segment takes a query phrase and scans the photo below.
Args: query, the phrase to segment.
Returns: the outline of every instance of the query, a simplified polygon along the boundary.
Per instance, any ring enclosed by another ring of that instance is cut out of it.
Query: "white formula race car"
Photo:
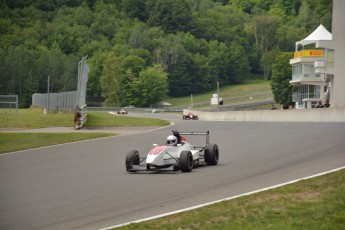
[[[194,114],[190,112],[186,115],[183,115],[183,120],[198,120],[198,115]]]
[[[215,144],[209,143],[209,131],[205,132],[178,132],[173,129],[173,135],[170,135],[166,144],[159,146],[157,144],[153,144],[154,147],[148,152],[147,156],[143,157],[140,156],[138,151],[136,150],[129,151],[126,156],[126,170],[130,172],[145,171],[158,171],[164,169],[171,169],[174,171],[191,172],[194,167],[205,165],[217,165],[219,158],[219,147]],[[185,137],[185,135],[202,135],[206,136],[206,145],[202,146],[195,146],[190,144]],[[171,136],[173,140],[175,136],[177,143],[174,145],[168,143]]]

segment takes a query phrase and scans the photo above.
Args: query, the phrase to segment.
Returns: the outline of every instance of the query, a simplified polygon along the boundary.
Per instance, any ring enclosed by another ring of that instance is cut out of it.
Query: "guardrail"
[[[175,107],[157,108],[142,108],[137,107],[133,108],[124,108],[126,111],[131,112],[142,112],[151,113],[154,109],[158,112],[181,112],[186,108],[180,107]],[[120,109],[124,107],[88,107],[88,110],[103,111],[115,111]]]
[[[82,128],[84,124],[87,120],[87,109],[86,111],[87,105],[82,105],[84,106],[79,107],[79,109],[77,105],[76,110],[74,116],[74,129],[78,130]]]
[[[274,122],[345,122],[345,108],[339,108],[310,109],[298,109],[276,110],[267,110],[245,111],[225,111],[217,112],[194,110],[184,110],[183,113],[186,114],[190,112],[197,114],[200,120],[217,121],[251,121]]]
[[[85,105],[81,107],[81,114],[80,123],[80,127],[83,127],[84,124],[87,120],[87,105]]]
[[[246,101],[228,104],[225,104],[219,107],[221,111],[236,110],[240,110],[244,109],[248,107],[261,106],[259,105],[275,104],[275,101],[272,99],[257,99],[259,100]],[[184,107],[184,106],[180,107],[176,107],[154,108],[137,108],[139,107],[131,108],[124,108],[126,111],[131,112],[144,112],[148,113],[163,112],[183,112],[184,109],[188,109],[188,106]],[[98,110],[102,111],[115,110],[115,111],[120,109],[123,107],[88,107],[89,110]],[[207,111],[214,111],[214,108],[210,107],[206,107],[204,108],[197,108],[198,110]]]

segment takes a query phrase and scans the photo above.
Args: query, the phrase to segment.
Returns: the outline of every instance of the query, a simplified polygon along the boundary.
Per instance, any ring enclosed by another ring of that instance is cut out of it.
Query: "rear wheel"
[[[140,163],[140,159],[139,152],[136,150],[131,150],[133,151],[129,151],[126,156],[126,170],[128,171],[133,168],[133,165],[139,165]]]
[[[217,145],[215,144],[208,144],[206,147],[204,154],[205,160],[206,163],[212,165],[216,165],[218,164],[219,156],[219,150]]]
[[[193,156],[191,152],[189,151],[182,151],[180,155],[180,168],[182,172],[191,172],[193,167]]]

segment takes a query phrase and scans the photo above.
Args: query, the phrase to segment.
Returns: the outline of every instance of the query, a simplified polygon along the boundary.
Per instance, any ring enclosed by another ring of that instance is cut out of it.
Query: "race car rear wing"
[[[197,132],[191,131],[193,132],[179,132],[180,135],[206,135],[206,144],[209,144],[209,136],[210,132],[209,131],[203,132]]]

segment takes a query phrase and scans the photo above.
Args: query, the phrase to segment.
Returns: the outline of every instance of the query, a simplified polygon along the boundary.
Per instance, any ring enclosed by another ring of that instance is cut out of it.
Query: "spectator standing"
[[[74,116],[74,127],[76,130],[81,128],[81,109],[78,107],[77,106]]]

